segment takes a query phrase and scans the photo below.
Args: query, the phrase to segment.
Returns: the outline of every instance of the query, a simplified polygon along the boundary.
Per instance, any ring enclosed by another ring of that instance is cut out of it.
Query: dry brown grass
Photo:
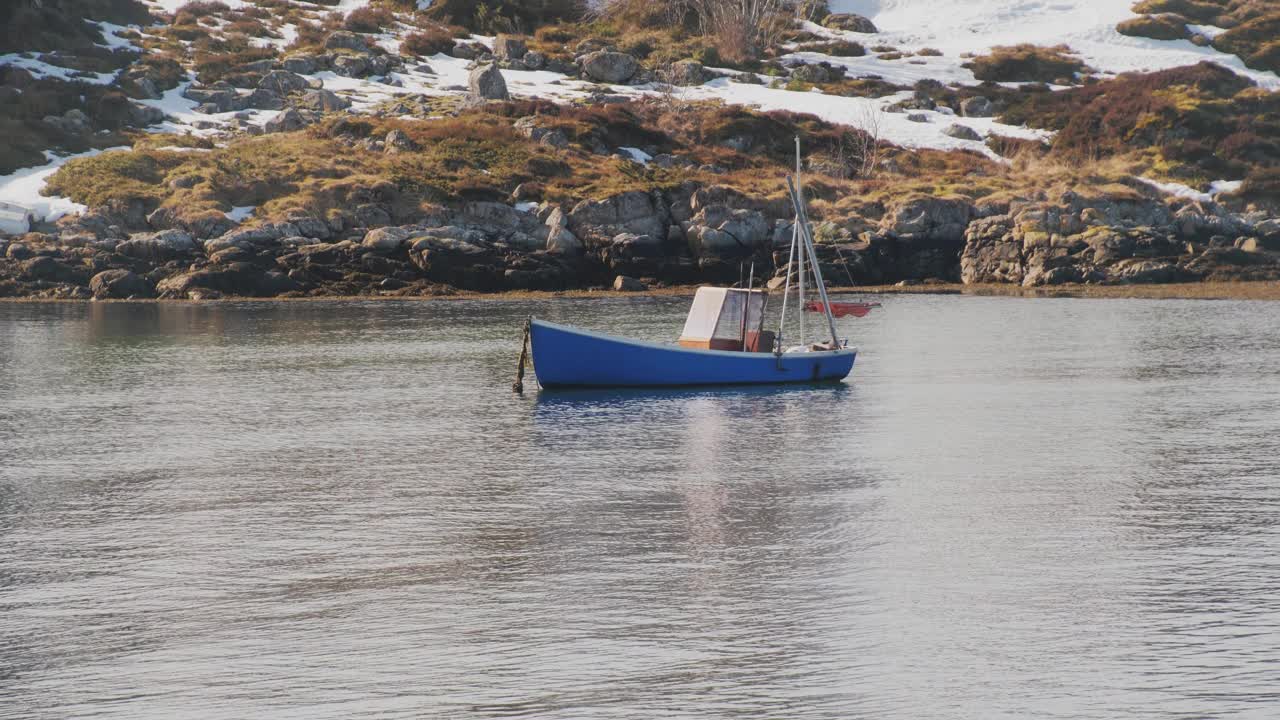
[[[974,58],[968,65],[978,80],[997,82],[1036,82],[1073,84],[1075,75],[1089,70],[1082,61],[1072,55],[1068,46],[1043,47],[1027,44],[1013,46],[1002,46],[993,48],[990,54]]]
[[[347,30],[360,33],[378,33],[395,28],[396,23],[395,15],[385,8],[374,6],[367,6],[353,10],[346,15],[343,21],[343,27]]]
[[[408,34],[402,38],[401,47],[402,51],[418,56],[430,56],[439,53],[448,53],[455,45],[454,35],[449,29],[438,25],[425,28]]]
[[[298,208],[319,215],[355,204],[372,189],[404,219],[433,206],[469,200],[505,200],[518,184],[533,183],[542,199],[568,203],[635,190],[671,191],[686,183],[724,186],[767,203],[783,203],[783,178],[791,169],[794,135],[803,135],[810,170],[806,177],[814,219],[838,221],[850,217],[874,218],[897,199],[915,193],[994,200],[1053,195],[1069,189],[1118,197],[1135,196],[1140,190],[1122,183],[1134,169],[1120,160],[1070,161],[1029,150],[1003,165],[976,153],[881,148],[896,169],[867,178],[840,166],[841,152],[854,148],[849,128],[827,124],[811,116],[760,112],[708,103],[673,104],[662,101],[592,107],[523,101],[466,111],[457,117],[415,122],[364,117],[336,117],[303,132],[242,139],[204,153],[181,153],[156,149],[181,142],[154,137],[133,152],[111,153],[70,162],[49,181],[51,190],[90,206],[140,200],[148,209],[164,205],[185,214],[229,209],[232,205],[258,204],[260,217],[280,216]],[[593,152],[600,142],[609,147],[636,146],[681,155],[689,161],[672,167],[642,166]],[[559,150],[537,145],[511,127],[516,118],[538,115],[542,126],[561,130],[570,140],[570,146]],[[352,141],[383,138],[392,129],[403,131],[421,150],[391,155],[352,146]],[[169,184],[176,177],[200,178],[191,188],[173,190]],[[748,143],[744,151],[724,145],[729,140]],[[718,165],[718,173],[699,168]],[[844,157],[855,166],[861,159]]]
[[[1121,22],[1117,26],[1117,31],[1124,35],[1149,38],[1161,40],[1173,40],[1190,38],[1191,32],[1187,27],[1188,19],[1183,16],[1169,13],[1154,15],[1146,15]]]
[[[473,0],[435,0],[424,13],[429,19],[448,25],[458,25],[488,35],[507,33],[529,34],[544,25],[577,20],[582,17],[585,3],[575,0],[490,0],[486,3]]]
[[[1110,155],[1139,155],[1145,157],[1159,174],[1191,181],[1242,178],[1258,169],[1280,166],[1280,94],[1257,89],[1234,72],[1210,62],[1144,74],[1124,74],[1116,78],[1059,92],[1019,93],[1004,96],[1009,107],[1002,116],[1003,121],[1059,131],[1053,141],[1054,152],[1075,159]]]
[[[227,13],[230,9],[227,4],[218,0],[195,0],[179,7],[174,13],[171,25],[193,25],[198,23],[200,19]]]

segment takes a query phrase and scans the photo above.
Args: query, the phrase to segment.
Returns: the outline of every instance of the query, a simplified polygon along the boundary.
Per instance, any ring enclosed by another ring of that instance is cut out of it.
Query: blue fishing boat
[[[659,387],[830,382],[843,380],[852,370],[857,352],[838,337],[832,308],[814,248],[810,224],[799,187],[789,176],[786,180],[795,212],[782,306],[776,332],[764,329],[768,300],[768,291],[754,288],[754,267],[746,288],[698,288],[678,342],[671,345],[619,337],[529,318],[514,389],[521,392],[525,365],[530,356],[539,384],[546,388],[585,387]],[[782,342],[792,278],[797,278],[800,343],[788,347]],[[830,339],[817,343],[805,343],[804,311],[824,312]],[[806,279],[810,273],[821,302],[808,304],[805,299]],[[865,315],[871,306],[857,306],[855,316]]]
[[[761,347],[750,342],[733,347],[730,342],[711,337],[705,347],[690,346],[697,342],[683,335],[679,344],[672,345],[622,338],[532,319],[530,325],[533,368],[539,383],[546,388],[573,387],[621,387],[763,384],[839,381],[851,373],[857,350],[844,347],[833,349],[817,346],[794,348],[787,352],[775,352],[773,347]],[[773,333],[747,333],[766,342],[773,340]],[[698,294],[703,295],[727,291],[720,288],[701,288]],[[695,298],[691,319],[700,304]]]

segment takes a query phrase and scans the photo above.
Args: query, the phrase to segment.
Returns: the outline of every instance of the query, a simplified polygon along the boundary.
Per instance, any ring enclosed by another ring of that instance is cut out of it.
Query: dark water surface
[[[663,340],[678,333],[688,299],[159,305],[0,305],[0,718],[887,718],[1280,718],[1280,304],[1245,302],[888,297],[881,313],[840,322],[863,352],[844,386],[675,392],[509,393],[523,314]]]

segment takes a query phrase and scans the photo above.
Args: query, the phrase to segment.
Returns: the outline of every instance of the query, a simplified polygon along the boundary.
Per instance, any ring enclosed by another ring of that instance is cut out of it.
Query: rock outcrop
[[[504,79],[496,63],[485,66],[479,66],[472,70],[468,79],[468,92],[470,98],[478,100],[509,100],[510,96]]]
[[[630,54],[601,50],[588,53],[578,58],[583,74],[593,81],[610,84],[621,84],[631,80],[639,68],[637,60]]]
[[[1212,203],[1186,204],[1175,213],[1162,203],[1149,201],[1118,201],[1102,198],[1087,198],[1068,192],[1054,202],[1016,203],[1007,213],[976,220],[966,230],[960,270],[964,283],[1016,283],[1026,286],[1053,285],[1065,283],[1142,283],[1224,279],[1269,279],[1280,276],[1280,255],[1266,250],[1256,228]]]
[[[858,33],[877,33],[878,29],[871,20],[861,15],[850,13],[834,13],[827,15],[821,23],[828,28]]]

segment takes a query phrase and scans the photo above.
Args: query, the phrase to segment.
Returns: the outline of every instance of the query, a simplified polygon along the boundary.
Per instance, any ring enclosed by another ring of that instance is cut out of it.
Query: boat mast
[[[833,349],[838,349],[840,345],[829,300],[818,262],[805,207],[803,197],[797,190],[791,178],[787,178],[788,186],[799,220],[798,224],[804,251],[809,255],[815,277],[815,281],[827,320],[832,339]],[[801,312],[803,314],[803,305]]]
[[[791,281],[796,254],[798,239],[798,231],[794,222],[793,225],[793,235],[788,258],[785,268],[786,276],[782,305],[776,340],[776,353],[781,354],[784,346],[783,342],[789,295],[791,288]],[[800,312],[803,313],[803,307]]]
[[[801,245],[801,251],[798,256],[799,263],[798,268],[798,284],[799,344],[803,346],[805,342],[805,286],[806,282],[805,253],[800,227],[801,223],[800,207],[796,205],[796,213],[793,225],[793,236]],[[795,138],[796,154],[795,175],[798,185],[801,180],[801,145],[800,138],[797,134]]]

